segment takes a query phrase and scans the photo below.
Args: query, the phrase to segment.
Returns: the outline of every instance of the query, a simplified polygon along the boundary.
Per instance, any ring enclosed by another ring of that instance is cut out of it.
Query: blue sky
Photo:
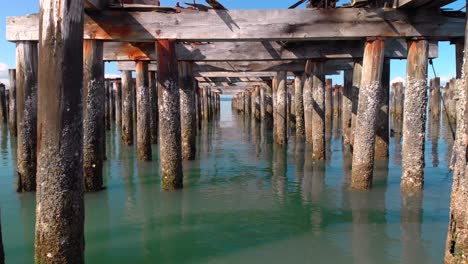
[[[7,68],[15,68],[15,44],[5,41],[5,22],[7,16],[18,16],[33,13],[37,13],[39,8],[39,0],[17,0],[13,1],[3,1],[0,13],[0,82],[7,82]],[[454,46],[446,42],[439,42],[439,58],[434,60],[434,64],[437,74],[443,82],[455,76],[455,51]],[[273,1],[269,0],[222,0],[219,1],[229,9],[283,9],[295,3],[297,0],[277,0]],[[406,70],[406,60],[391,60],[391,80],[396,80],[400,78],[404,79]],[[106,74],[119,74],[114,63],[106,63]],[[464,6],[465,1],[458,0],[445,8],[459,9]],[[175,6],[176,2],[183,2],[185,1],[167,0],[161,0],[161,5],[166,6]],[[342,84],[342,76],[333,76],[334,83]],[[429,78],[433,78],[432,68],[428,71]],[[204,3],[204,0],[197,0],[197,3]],[[338,4],[349,2],[341,0]]]

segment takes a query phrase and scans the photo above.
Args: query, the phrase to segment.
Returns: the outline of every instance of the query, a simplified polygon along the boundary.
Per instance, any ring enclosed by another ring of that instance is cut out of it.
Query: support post
[[[209,106],[208,97],[209,93],[208,91],[208,87],[203,87],[203,99],[202,97],[203,104],[202,109],[203,107],[203,119],[206,123],[209,119]],[[245,105],[243,108],[243,111],[245,111]]]
[[[150,95],[148,64],[148,61],[136,61],[136,100],[137,104],[136,109],[137,113],[137,118],[136,122],[137,128],[136,130],[137,134],[137,156],[138,160],[143,161],[152,161],[151,134],[151,125],[150,121],[151,116]]]
[[[312,104],[312,149],[313,153],[312,160],[325,160],[325,112],[326,108],[325,101],[325,84],[324,65],[324,61],[316,61],[313,63],[312,76],[312,95],[313,99]]]
[[[159,117],[160,153],[162,189],[167,190],[179,189],[183,187],[182,155],[181,152],[181,136],[180,113],[180,98],[178,80],[179,82],[178,64],[176,54],[176,40],[158,40],[157,44],[158,64],[158,83]]]
[[[351,142],[351,138],[352,108],[353,104],[352,100],[353,86],[353,70],[344,70],[344,83],[343,87],[342,106],[342,131],[343,143],[348,146]]]
[[[352,167],[352,177],[351,188],[358,189],[369,189],[372,183],[374,160],[374,154],[376,131],[376,125],[381,97],[382,91],[382,70],[384,62],[384,51],[385,41],[381,39],[367,39],[365,47],[362,71],[361,84],[359,94],[359,99],[354,142],[354,147]]]
[[[362,61],[355,61],[353,67],[353,72],[352,97],[352,102],[351,123],[351,145],[353,148],[354,144],[355,132],[358,107],[359,97],[359,91],[361,86],[362,68]]]
[[[35,252],[35,263],[51,264],[56,263],[84,263],[84,196],[83,163],[83,117],[82,113],[83,67],[83,56],[84,6],[81,1],[69,0],[40,0],[40,7],[39,67],[38,76],[38,163],[36,207]]]
[[[440,79],[441,78],[437,77],[432,80],[432,82],[430,94],[430,110],[432,118],[436,120],[439,120],[440,116],[440,100],[441,96],[440,91]]]
[[[266,116],[266,108],[265,91],[265,87],[260,87],[260,118],[261,122],[265,122]]]
[[[4,124],[7,124],[8,111],[7,110],[7,104],[8,102],[6,94],[6,88],[4,84],[0,84],[0,122]]]
[[[121,130],[122,122],[122,81],[120,80],[113,82],[113,84],[115,92],[115,116],[116,120],[117,130]]]
[[[9,93],[10,98],[9,103],[9,125],[10,135],[14,137],[18,136],[17,135],[17,105],[16,96],[17,92],[16,83],[16,69],[11,69],[10,68],[9,73],[10,88]]]
[[[151,143],[153,144],[157,144],[159,135],[158,134],[158,122],[159,118],[158,103],[158,94],[157,89],[156,72],[154,71],[149,71],[149,85],[150,107],[150,111],[151,109],[150,118],[150,125]]]
[[[299,138],[304,137],[305,133],[304,112],[303,91],[304,86],[303,75],[302,73],[295,73],[295,115],[296,137]]]
[[[325,114],[326,122],[330,123],[332,122],[333,110],[333,84],[332,79],[326,79],[325,90]]]
[[[402,190],[422,190],[424,179],[424,165],[425,167],[424,157],[426,114],[427,90],[428,43],[428,41],[424,39],[409,40],[408,47],[407,75],[404,104],[403,135],[402,158],[402,179],[401,186]]]
[[[105,87],[105,118],[104,116],[105,122],[105,126],[106,130],[110,130],[111,126],[111,122],[110,101],[110,80],[106,80],[104,81]]]
[[[100,191],[103,187],[102,169],[103,165],[103,144],[105,144],[105,127],[104,123],[105,99],[104,69],[103,54],[103,42],[95,40],[85,40],[83,44],[84,67],[83,90],[83,167],[85,187],[85,191],[90,192]]]
[[[121,89],[122,93],[122,114],[121,112],[122,118],[122,143],[128,146],[133,145],[133,106],[134,102],[133,95],[134,95],[133,90],[133,86],[132,75],[131,71],[122,71],[122,85]]]
[[[389,110],[390,70],[390,60],[385,58],[382,71],[381,94],[381,100],[379,103],[379,109],[376,126],[377,126],[376,136],[375,143],[375,160],[387,160],[389,157]]]
[[[22,191],[30,192],[36,190],[36,157],[37,135],[37,113],[38,65],[38,57],[37,42],[18,42],[16,47],[17,91],[17,130],[18,134],[17,145],[17,165],[18,181],[17,192],[24,192]]]
[[[288,128],[287,120],[288,122],[287,113],[288,115],[287,106],[287,100],[288,95],[287,90],[287,73],[284,71],[280,71],[277,75],[278,86],[277,87],[277,96],[276,100],[277,104],[277,110],[276,114],[277,118],[276,126],[277,135],[276,142],[281,145],[285,145],[288,143],[287,134],[287,126]]]
[[[193,62],[180,61],[179,64],[180,106],[180,110],[182,143],[182,160],[194,160],[196,153],[196,115],[195,108],[196,110],[195,97],[195,88],[193,72]]]
[[[306,78],[304,83],[303,94],[304,117],[304,121],[306,141],[307,144],[313,144],[313,117],[314,107],[313,90],[312,92],[313,86],[313,81],[314,75],[308,76],[306,74]],[[307,63],[312,65],[315,63],[311,61]]]

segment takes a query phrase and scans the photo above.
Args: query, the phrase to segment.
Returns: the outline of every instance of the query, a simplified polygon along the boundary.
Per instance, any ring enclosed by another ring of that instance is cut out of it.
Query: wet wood
[[[333,118],[335,119],[339,119],[340,113],[340,99],[341,87],[337,85],[336,85],[332,88],[333,94]]]
[[[333,88],[332,79],[326,79],[325,88],[325,116],[327,124],[332,122],[333,110]]]
[[[452,17],[429,10],[421,10],[414,12],[392,9],[370,8],[339,8],[335,9],[296,9],[274,10],[210,10],[206,12],[189,10],[182,10],[178,13],[159,13],[156,17],[153,12],[132,12],[119,10],[88,13],[85,19],[84,38],[132,42],[141,42],[175,38],[180,40],[197,41],[212,41],[235,40],[239,41],[292,40],[349,39],[364,38],[368,36],[397,37],[430,37],[442,40],[464,36],[464,19],[459,17]],[[38,40],[38,14],[19,17],[7,17],[6,39],[10,41],[27,40]],[[206,30],[206,21],[210,21],[210,30]]]
[[[394,110],[395,119],[401,122],[403,119],[404,102],[405,92],[404,87],[402,82],[399,82],[392,84],[392,89],[394,92],[394,106],[395,112]]]
[[[286,145],[288,142],[287,133],[288,135],[288,119],[287,117],[288,113],[287,109],[288,105],[287,78],[287,73],[284,71],[282,71],[277,73],[277,79],[278,85],[277,83],[276,106],[276,115],[277,119],[275,125],[276,123],[276,129],[277,133],[276,142],[281,145]]]
[[[313,85],[313,77],[309,75],[311,74],[306,73],[305,78],[303,90],[303,98],[304,116],[305,136],[307,145],[308,144],[312,144],[313,142],[313,125],[312,121],[313,109],[314,106],[313,101],[313,95],[312,91]],[[308,64],[313,66],[313,62],[309,60]]]
[[[121,130],[122,122],[122,81],[118,80],[120,81],[116,81],[113,83],[115,94],[115,113],[116,123],[117,129]]]
[[[158,104],[158,97],[157,84],[156,75],[157,73],[153,71],[149,71],[149,85],[150,107],[150,123],[151,143],[153,144],[157,144],[158,142],[159,135],[158,128],[159,117]]]
[[[104,64],[102,59],[103,49],[102,41],[85,40],[83,45],[84,47],[84,57],[83,100],[83,167],[85,186],[85,191],[90,192],[100,191],[103,187],[103,179],[102,175],[103,165],[103,146],[105,143],[105,126],[104,122],[105,103]]]
[[[110,111],[111,105],[110,107],[111,103],[110,97],[111,91],[110,92],[111,86],[110,80],[105,80],[105,122],[105,126],[106,130],[110,130],[111,128],[111,109]]]
[[[208,97],[209,93],[208,91],[208,87],[204,87],[203,90],[203,94],[202,98],[203,106],[202,105],[203,111],[203,119],[205,122],[209,120],[209,109],[208,111],[209,106]],[[245,107],[243,104],[242,110],[244,113],[245,109]]]
[[[9,94],[9,125],[10,135],[14,137],[18,136],[17,135],[17,101],[16,96],[17,92],[16,83],[16,69],[10,69],[9,72],[9,79],[10,83]]]
[[[259,103],[260,105],[260,120],[263,122],[265,122],[266,116],[266,108],[265,87],[261,86],[263,87],[260,87],[260,99]]]
[[[441,98],[440,85],[440,79],[441,78],[437,77],[433,79],[432,79],[431,83],[430,92],[430,101],[429,99],[430,105],[430,112],[433,119],[439,120],[440,116],[440,109],[441,101],[440,103]]]
[[[39,45],[38,100],[38,161],[36,209],[35,263],[84,263],[84,188],[82,154],[83,156],[83,126],[82,103],[83,77],[83,3],[71,0],[40,0],[42,36]]]
[[[157,50],[159,59],[158,83],[159,117],[160,153],[162,188],[164,190],[169,190],[178,189],[183,187],[182,159],[181,146],[180,104],[178,63],[176,57],[175,40],[162,40],[157,42]]]
[[[122,112],[121,110],[122,128],[122,143],[128,146],[133,145],[133,140],[134,136],[133,131],[133,126],[134,122],[133,121],[134,91],[133,84],[132,75],[131,71],[122,71],[122,81],[121,91],[122,96],[121,101]]]
[[[467,236],[468,232],[467,219],[467,209],[466,205],[468,201],[468,196],[466,191],[468,187],[467,168],[467,150],[468,140],[467,136],[468,132],[468,90],[467,86],[468,82],[468,34],[466,34],[465,39],[463,55],[463,66],[461,70],[461,78],[458,83],[459,99],[457,106],[457,114],[460,123],[457,126],[457,132],[454,150],[454,157],[455,163],[453,169],[453,182],[451,195],[450,214],[450,218],[448,230],[444,263],[449,264],[468,263],[468,243]],[[468,21],[466,24],[466,32],[468,32]]]
[[[312,67],[311,77],[312,85],[312,149],[313,153],[312,159],[317,160],[325,160],[325,107],[326,109],[325,100],[325,76],[323,72],[324,61],[314,61]]]
[[[353,70],[348,70],[344,72],[344,83],[343,88],[342,105],[341,103],[342,109],[342,130],[343,144],[347,145],[351,144],[352,118],[353,98],[352,94],[353,94]]]
[[[196,114],[195,91],[195,86],[193,74],[193,66],[191,62],[179,62],[180,107],[182,146],[182,160],[194,160],[196,153],[196,131],[197,127],[196,122]]]
[[[390,61],[386,58],[383,65],[382,73],[381,92],[381,100],[379,104],[379,109],[376,126],[377,126],[375,144],[375,154],[374,158],[377,160],[387,160],[389,157],[389,102],[390,80]]]
[[[8,116],[7,103],[6,88],[4,84],[0,84],[0,122],[4,124],[7,124],[8,120]]]
[[[354,148],[352,166],[352,175],[351,188],[356,189],[370,189],[372,182],[374,163],[374,154],[376,131],[376,126],[378,115],[380,102],[382,94],[382,70],[384,62],[383,54],[385,41],[381,39],[369,39],[366,43],[362,69],[361,84],[359,90],[359,97],[353,148]]]
[[[304,74],[302,73],[296,73],[295,76],[295,98],[294,96],[295,102],[295,121],[296,133],[296,137],[300,138],[305,136],[304,110],[303,92],[304,86]]]
[[[427,40],[420,39],[409,41],[409,54],[407,62],[407,77],[404,104],[403,135],[402,158],[402,179],[401,186],[402,190],[407,191],[422,190],[424,181],[424,166],[425,168],[424,154],[426,119],[427,93],[427,75],[428,59],[427,55],[428,45]]]
[[[149,77],[148,66],[148,62],[142,61],[137,61],[136,66],[137,66],[136,77],[136,106],[137,118],[136,122],[137,130],[136,128],[137,138],[137,156],[138,160],[143,161],[152,161],[151,133],[151,115],[150,96]]]
[[[18,134],[17,145],[17,164],[18,182],[17,191],[36,191],[36,165],[37,125],[37,97],[38,79],[37,75],[38,67],[38,51],[36,42],[19,42],[16,44],[17,94],[17,130]]]

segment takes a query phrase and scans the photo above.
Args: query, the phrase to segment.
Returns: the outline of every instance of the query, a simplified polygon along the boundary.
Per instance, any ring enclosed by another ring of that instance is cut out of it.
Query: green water
[[[231,112],[231,102],[225,98],[221,103],[221,113],[217,120],[202,129],[198,136],[198,160],[184,163],[184,190],[173,192],[161,192],[157,149],[153,154],[155,162],[141,163],[135,159],[135,149],[119,145],[119,134],[114,127],[107,133],[107,158],[104,169],[106,191],[86,195],[86,263],[407,263],[442,263],[448,223],[451,176],[447,168],[452,141],[444,119],[440,125],[430,122],[427,129],[425,190],[422,196],[401,197],[399,184],[401,173],[401,145],[396,138],[391,138],[390,160],[387,165],[381,162],[376,165],[374,188],[368,192],[348,192],[351,157],[342,150],[339,127],[336,123],[329,136],[331,141],[328,147],[328,161],[324,163],[310,160],[311,150],[291,135],[287,150],[272,144],[271,131],[265,131],[261,125],[245,121],[243,116]],[[15,139],[9,138],[6,128],[0,128],[0,201],[2,212],[1,218],[7,263],[33,263],[33,255],[35,194],[16,194],[15,189],[15,161],[11,158],[16,156]]]

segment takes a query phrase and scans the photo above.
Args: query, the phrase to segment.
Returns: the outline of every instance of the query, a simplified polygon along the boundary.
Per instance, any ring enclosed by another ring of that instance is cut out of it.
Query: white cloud
[[[9,85],[9,80],[8,65],[4,63],[0,62],[0,82],[4,84],[8,87]]]
[[[117,74],[105,74],[105,78],[108,79],[112,79],[121,78],[121,76]]]

